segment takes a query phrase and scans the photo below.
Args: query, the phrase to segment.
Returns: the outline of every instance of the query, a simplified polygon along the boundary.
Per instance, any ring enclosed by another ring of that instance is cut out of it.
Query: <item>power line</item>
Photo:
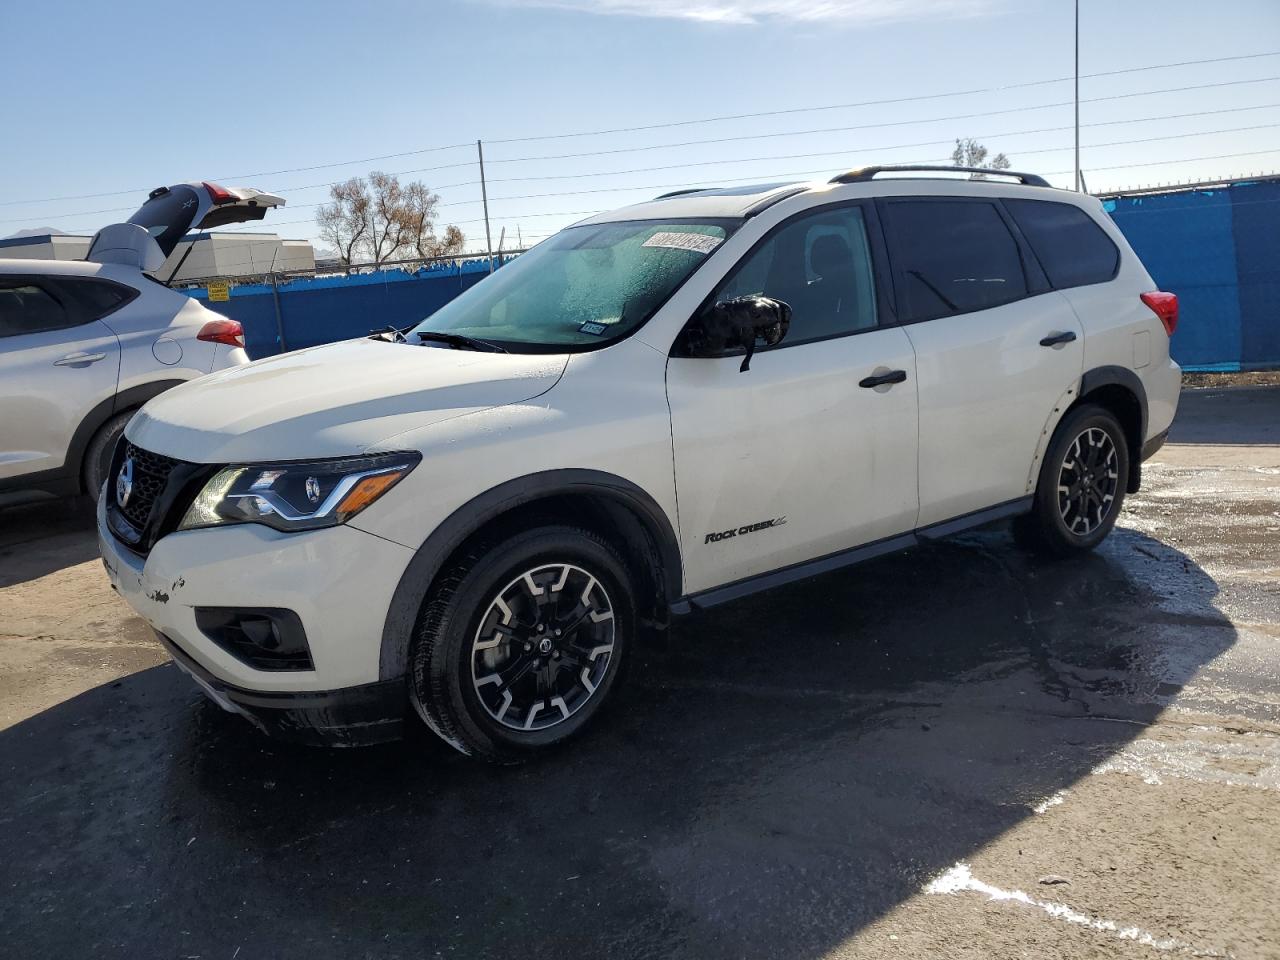
[[[1144,168],[1144,167],[1227,159],[1275,153],[1280,153],[1280,147],[1261,150],[1236,153],[1146,162],[1142,163],[1118,165],[1103,167],[1088,167],[1092,172],[1125,169]],[[1052,171],[1045,175],[1051,176],[1068,174],[1074,171]]]
[[[1074,104],[1071,100],[1058,102],[918,120],[891,121],[844,127],[715,138],[566,154],[530,156],[490,160],[491,164],[541,161],[621,154],[679,147],[834,132],[843,132],[894,127],[979,118],[1067,106]],[[1226,87],[1280,80],[1280,76],[1266,77],[1110,95],[1082,100],[1081,103],[1098,103],[1171,93]]]
[[[991,111],[938,117],[921,120],[907,120],[759,134],[754,134],[667,143],[567,154],[493,159],[488,161],[490,165],[615,155],[628,153],[764,139],[772,139],[917,125],[1002,115],[1071,105],[1072,100]],[[1280,80],[1280,76],[1146,91],[1093,98],[1082,102],[1091,103],[1226,86]],[[474,166],[473,161],[393,172],[397,176]],[[1184,114],[1175,114],[1165,118],[1140,118],[1134,121],[1114,121],[1110,123],[1137,122],[1148,119],[1175,119],[1229,112],[1241,109],[1258,109],[1262,107],[1248,107]],[[343,180],[297,186],[280,186],[275,189],[296,193],[304,190],[331,187]],[[480,181],[472,180],[456,184],[441,185],[437,190],[476,185]],[[518,178],[501,178],[490,182],[512,182]],[[88,214],[67,214],[64,216],[79,216]],[[674,169],[682,165],[673,165],[668,169]],[[1059,128],[1046,128],[1043,132]],[[563,175],[570,179],[576,175]]]
[[[1280,147],[1268,149],[1207,156],[1189,157],[1139,163],[1097,167],[1089,167],[1093,172],[1215,160],[1228,159],[1274,153],[1280,153]],[[507,221],[533,217],[558,216],[584,216],[602,212],[599,210],[592,211],[565,211],[550,213],[512,214],[495,218]],[[830,170],[809,171],[763,175],[768,178],[778,178],[821,175],[826,173]],[[619,188],[619,192],[630,190],[644,190],[665,189],[675,185],[662,185]],[[1046,172],[1045,176],[1062,176],[1073,174],[1073,169]],[[928,160],[906,161],[914,164],[928,162]],[[707,181],[708,184],[723,184],[723,181]],[[477,221],[460,221],[460,223],[479,222]],[[733,180],[750,178],[730,178]],[[687,185],[697,186],[696,182]]]
[[[491,197],[493,202],[621,192],[631,190],[650,190],[669,189],[685,185],[716,183],[720,181],[685,181],[681,183],[631,185]],[[1098,149],[1239,132],[1279,128],[1280,123],[1271,123],[1107,142],[1086,145],[1088,149]],[[844,155],[845,149],[810,153],[726,159],[685,164],[675,167],[687,167],[799,159]],[[867,148],[860,152],[868,153],[948,144],[948,140]],[[1022,155],[1060,152],[1070,149],[1070,145],[1020,151]],[[616,175],[672,169],[660,167],[617,171]],[[470,200],[439,204],[439,208],[480,202]],[[742,179],[776,176],[768,174],[757,174]],[[302,205],[296,209],[320,204]],[[1062,126],[1058,131],[1072,129]],[[480,221],[454,221],[460,223]]]
[[[576,196],[591,193],[623,193],[641,191],[664,190],[679,187],[718,186],[745,181],[820,176],[830,172],[830,167],[824,169],[765,174],[707,181],[684,181],[677,183],[621,186],[609,189],[534,195],[539,197],[562,196]],[[1280,152],[1280,147],[1264,150],[1099,167],[1092,166],[1087,169],[1095,172],[1234,158]],[[552,216],[587,216],[601,211],[597,209],[589,211],[564,211],[502,215],[492,218],[503,221]],[[310,219],[272,223],[272,228],[314,222]],[[464,226],[483,222],[483,217],[469,220],[454,221],[454,225]],[[939,162],[939,158],[926,158],[903,162],[914,163],[926,163]],[[1047,172],[1046,176],[1066,175],[1075,172],[1072,170]],[[232,233],[241,231],[233,227],[216,232]],[[1130,142],[1117,142],[1112,144],[1100,144],[1096,147],[1122,145]],[[1163,138],[1145,138],[1136,142],[1152,142]],[[498,199],[522,199],[534,197],[507,197]],[[1205,131],[1207,134],[1231,131]],[[1070,148],[1060,147],[1051,150],[1061,151]],[[1189,135],[1175,135],[1172,139]]]
[[[917,120],[904,120],[840,127],[716,138],[567,154],[493,159],[489,164],[528,162],[614,155],[662,149],[831,133],[890,128],[1003,115],[1071,105],[1072,100],[1053,103]],[[1110,95],[1081,101],[1087,103],[1121,100],[1167,93],[1226,87],[1280,80],[1280,76],[1266,77]],[[0,223],[27,222],[42,219],[61,219],[129,211],[134,208],[126,207],[60,214],[40,214],[3,219]],[[395,172],[395,176],[472,166],[467,162]],[[331,186],[342,181],[276,188],[292,192]],[[1169,119],[1259,108],[1247,107],[1180,115],[1170,115]],[[468,181],[460,184],[451,184],[447,187],[474,185],[475,181]],[[1111,124],[1138,121],[1112,121]],[[672,169],[683,165],[672,165]]]
[[[492,144],[515,143],[645,131],[714,122],[757,118],[870,106],[891,105],[960,96],[1008,91],[1075,80],[1072,76],[992,87],[906,97],[875,100],[702,118],[645,125],[569,133],[486,140]],[[1089,79],[1172,68],[1280,56],[1280,50],[1245,55],[1157,64],[1081,75],[1080,79]]]
[[[646,131],[734,120],[749,119],[943,99],[987,93],[996,93],[1066,82],[1073,77],[1061,77],[992,87],[874,100],[699,118],[636,126],[489,140],[493,144],[508,144]],[[431,146],[398,153],[216,178],[220,180],[271,176],[373,162],[382,160],[471,147],[470,143]],[[1222,57],[1154,64],[1082,75],[1080,79],[1092,79],[1167,69],[1260,59],[1280,56],[1280,50]],[[147,192],[150,188],[131,189],[25,200],[0,201],[0,206],[59,202],[67,200],[88,199]]]
[[[713,160],[670,165],[593,172],[490,179],[489,183],[511,183],[584,178],[619,175],[625,173],[650,172],[739,161],[729,160]],[[1089,128],[1219,115],[1280,107],[1280,102],[1251,106],[1155,116],[1139,117],[1083,124],[1081,128]],[[1071,130],[1073,125],[979,134],[973,138],[980,141],[1007,139],[1011,137]],[[954,138],[947,139],[886,146],[858,146],[858,152],[951,144]],[[465,184],[443,185],[434,189],[443,190],[453,186],[473,185],[479,181],[472,181]],[[847,128],[834,128],[831,132],[841,132]]]

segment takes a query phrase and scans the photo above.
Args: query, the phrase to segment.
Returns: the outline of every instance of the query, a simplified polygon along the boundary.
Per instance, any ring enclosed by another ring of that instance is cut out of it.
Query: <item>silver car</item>
[[[153,277],[187,231],[258,219],[283,200],[251,189],[229,189],[201,182],[156,189],[129,222],[104,228],[95,236],[86,261],[0,260],[0,496],[15,491],[39,490],[58,494],[97,493],[105,479],[113,447],[134,412],[149,399],[171,387],[219,369],[248,362],[242,327]]]

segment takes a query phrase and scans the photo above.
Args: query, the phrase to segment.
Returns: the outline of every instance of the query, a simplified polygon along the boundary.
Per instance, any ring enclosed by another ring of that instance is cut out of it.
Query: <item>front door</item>
[[[692,593],[808,561],[913,529],[917,511],[917,410],[914,357],[904,330],[888,325],[866,219],[875,214],[857,203],[801,213],[773,230],[739,263],[707,303],[758,293],[789,303],[793,310],[790,331],[778,347],[758,350],[744,373],[741,352],[731,356],[674,356],[668,361],[667,388],[671,412],[679,523],[688,592]]]

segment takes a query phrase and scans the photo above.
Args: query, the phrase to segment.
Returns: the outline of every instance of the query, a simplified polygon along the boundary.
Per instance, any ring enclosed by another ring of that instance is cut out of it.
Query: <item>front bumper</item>
[[[407,710],[407,695],[404,678],[329,691],[313,691],[297,693],[275,693],[247,690],[224,683],[206,670],[168,637],[157,631],[156,636],[175,662],[216,703],[225,710],[243,716],[262,731],[279,739],[330,746],[363,746],[399,739],[403,736]]]
[[[246,716],[264,730],[298,739],[343,743],[374,742],[398,736],[409,705],[404,679],[378,676],[383,625],[395,588],[414,551],[346,525],[285,535],[264,526],[248,524],[175,533],[160,539],[145,558],[128,550],[109,530],[101,497],[97,515],[99,548],[113,587],[160,636],[174,659],[220,706]],[[197,607],[282,608],[295,612],[306,634],[313,669],[258,670],[219,645],[197,626]]]

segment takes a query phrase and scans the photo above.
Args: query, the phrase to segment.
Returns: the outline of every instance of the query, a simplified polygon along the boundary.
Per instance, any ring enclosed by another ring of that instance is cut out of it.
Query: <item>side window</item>
[[[1114,278],[1119,265],[1119,253],[1115,245],[1093,218],[1074,205],[1051,201],[1018,199],[1004,201],[1006,207],[1032,247],[1052,286],[1059,289],[1105,282]]]
[[[107,316],[139,295],[137,289],[112,281],[93,278],[59,277],[48,281],[54,292],[75,316],[74,322],[86,322]]]
[[[987,201],[923,200],[890,200],[885,206],[885,222],[891,243],[895,284],[903,320],[909,322],[979,311],[1027,297],[1028,288],[1018,244],[995,205]]]
[[[0,282],[0,337],[5,337],[36,333],[63,328],[70,325],[67,316],[59,302],[41,288],[29,283],[18,282],[10,283]]]
[[[792,308],[791,328],[782,345],[793,345],[874,328],[877,324],[876,298],[869,245],[862,210],[855,206],[803,215],[785,225],[744,259],[715,293],[715,301],[756,294],[784,301]]]

